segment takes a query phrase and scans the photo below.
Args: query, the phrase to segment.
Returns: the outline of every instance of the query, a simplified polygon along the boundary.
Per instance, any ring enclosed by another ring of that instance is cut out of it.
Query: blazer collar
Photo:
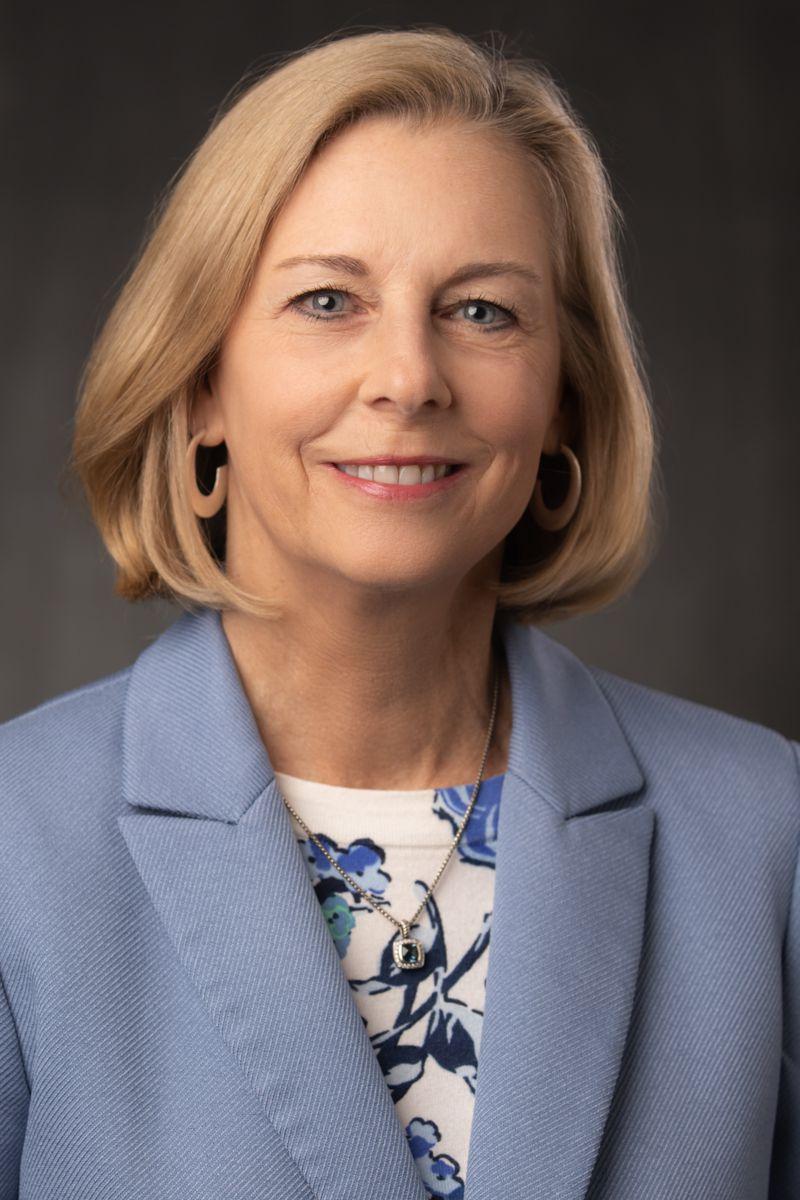
[[[129,675],[123,729],[123,784],[131,809],[117,819],[129,852],[176,952],[234,1059],[309,1184],[309,1200],[369,1200],[380,1194],[399,1200],[425,1200],[424,1187],[331,938],[235,665],[218,611],[186,612],[137,658]],[[636,798],[645,781],[614,713],[590,671],[567,648],[534,627],[523,626],[502,615],[499,624],[510,674],[513,723],[499,818],[494,907],[465,1200],[497,1200],[499,1179],[504,1200],[583,1200],[608,1117],[630,1018],[643,938],[654,813]]]
[[[186,612],[140,654],[132,668],[126,699],[123,769],[125,796],[136,806],[225,821],[238,821],[274,778],[274,772],[232,657],[219,612],[205,608],[196,613]],[[645,781],[612,710],[588,668],[564,646],[535,627],[521,625],[501,613],[498,623],[509,669],[512,700],[512,722],[508,769],[566,820],[617,798],[637,792]]]

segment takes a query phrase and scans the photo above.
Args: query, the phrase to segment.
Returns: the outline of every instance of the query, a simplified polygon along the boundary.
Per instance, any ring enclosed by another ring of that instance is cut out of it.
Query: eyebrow
[[[515,275],[539,287],[544,286],[541,274],[532,267],[523,263],[512,260],[499,261],[475,261],[466,263],[450,275],[444,282],[445,287],[459,284],[475,278],[505,275]],[[359,277],[369,276],[369,268],[363,260],[351,256],[338,254],[294,256],[276,263],[276,269],[286,269],[300,265],[310,264],[323,266],[331,270]]]

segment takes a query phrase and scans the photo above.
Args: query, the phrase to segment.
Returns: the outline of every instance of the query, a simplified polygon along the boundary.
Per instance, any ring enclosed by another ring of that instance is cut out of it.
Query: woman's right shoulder
[[[10,995],[24,998],[37,994],[36,980],[58,969],[59,955],[80,953],[81,930],[91,913],[86,901],[114,906],[113,868],[120,839],[116,816],[126,808],[123,792],[123,732],[127,684],[130,667],[55,696],[0,724],[0,971]]]
[[[79,803],[96,788],[120,777],[121,734],[127,683],[132,667],[128,667],[50,698],[36,706],[0,723],[0,822],[6,829],[15,814],[24,817],[50,798],[58,798],[60,808],[69,807],[72,799]]]

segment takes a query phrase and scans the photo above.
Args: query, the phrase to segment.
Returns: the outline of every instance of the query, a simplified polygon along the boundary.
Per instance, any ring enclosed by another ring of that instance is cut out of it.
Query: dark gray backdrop
[[[235,0],[225,5],[143,1],[134,5],[32,6],[12,12],[10,36],[2,39],[0,93],[10,164],[2,194],[4,241],[2,420],[0,720],[125,665],[180,612],[164,602],[131,605],[112,596],[112,567],[78,494],[58,486],[69,451],[77,379],[92,339],[138,246],[152,202],[207,128],[218,103],[244,72],[335,29],[384,27],[434,21],[476,36],[492,32],[546,64],[569,93],[599,143],[626,220],[624,252],[630,300],[644,343],[661,436],[669,518],[656,559],[632,594],[602,613],[547,627],[587,662],[799,736],[797,615],[798,467],[797,309],[789,284],[796,274],[797,25],[792,6],[736,2],[680,6],[586,3],[326,6],[306,3],[269,11],[264,3]]]

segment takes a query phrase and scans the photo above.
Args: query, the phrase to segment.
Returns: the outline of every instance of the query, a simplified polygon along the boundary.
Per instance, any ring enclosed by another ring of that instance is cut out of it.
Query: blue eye
[[[502,306],[486,298],[478,297],[471,297],[461,303],[460,307],[483,310],[488,309],[503,312],[508,316],[515,318],[517,313],[514,308],[510,306]],[[490,328],[507,328],[508,322],[500,326],[493,326]]]
[[[468,321],[482,331],[490,333],[506,329],[517,320],[516,308],[511,304],[502,305],[484,296],[471,296],[460,302],[452,311],[467,308],[480,311],[494,310],[505,314],[509,319],[500,324],[487,325],[482,322]],[[301,315],[312,320],[332,321],[340,319],[340,314],[328,308],[315,311],[303,306],[302,302],[309,298],[319,297],[350,296],[350,292],[345,289],[336,287],[323,287],[298,294],[289,301],[291,307]]]
[[[310,311],[306,308],[301,307],[300,302],[309,297],[315,297],[319,296],[330,297],[339,294],[348,294],[338,289],[319,289],[301,294],[292,299],[291,304],[303,315],[312,319],[326,319],[324,314],[330,310],[326,310],[316,312]]]

